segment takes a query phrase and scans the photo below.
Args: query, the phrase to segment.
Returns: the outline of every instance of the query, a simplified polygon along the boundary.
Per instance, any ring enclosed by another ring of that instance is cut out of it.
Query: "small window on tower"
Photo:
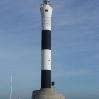
[[[45,12],[48,12],[48,9],[45,9]]]

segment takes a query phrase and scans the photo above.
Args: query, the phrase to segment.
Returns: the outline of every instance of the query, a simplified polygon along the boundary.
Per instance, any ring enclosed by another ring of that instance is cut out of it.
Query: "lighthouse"
[[[65,99],[65,96],[61,94],[57,94],[55,89],[53,88],[51,88],[51,23],[52,13],[53,9],[51,3],[50,5],[50,0],[43,0],[43,4],[40,5],[41,21],[41,86],[40,90],[35,90],[32,92],[32,96],[31,99]]]
[[[41,88],[51,88],[51,24],[52,10],[53,10],[51,4],[50,5],[50,0],[44,0],[43,3],[43,5],[42,3],[40,7],[41,17],[41,28],[42,26],[41,33]]]

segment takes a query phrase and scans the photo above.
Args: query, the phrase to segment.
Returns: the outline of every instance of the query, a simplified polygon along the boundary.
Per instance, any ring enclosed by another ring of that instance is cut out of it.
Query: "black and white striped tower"
[[[43,4],[41,4],[40,9],[42,21],[42,26],[41,41],[41,89],[44,88],[51,88],[51,22],[52,10],[53,10],[51,5],[50,4],[50,0],[43,0]]]
[[[41,40],[41,86],[40,90],[34,90],[32,93],[32,97],[30,98],[35,99],[65,99],[64,95],[60,94],[57,94],[54,88],[51,88],[51,23],[52,11],[53,9],[51,5],[50,4],[50,0],[43,0],[43,4],[41,4],[40,9],[42,21],[42,25]]]

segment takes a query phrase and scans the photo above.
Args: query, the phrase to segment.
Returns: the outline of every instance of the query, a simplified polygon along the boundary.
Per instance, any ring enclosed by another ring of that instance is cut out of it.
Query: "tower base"
[[[55,90],[56,89],[50,88],[43,88],[39,90],[34,90],[32,94],[32,99],[65,99],[65,96],[61,94],[57,94]]]

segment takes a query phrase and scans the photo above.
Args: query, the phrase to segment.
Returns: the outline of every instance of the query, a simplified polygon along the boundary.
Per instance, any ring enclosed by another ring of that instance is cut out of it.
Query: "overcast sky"
[[[65,95],[67,99],[99,99],[99,0],[51,0],[51,4],[53,5],[52,26],[52,81],[55,81],[55,88],[57,93],[61,93]],[[10,79],[12,74],[12,84],[13,88],[12,99],[18,98],[25,99],[31,99],[32,91],[40,89],[40,85],[41,61],[41,21],[40,8],[40,4],[42,4],[42,0],[0,0],[0,99],[10,99]]]

